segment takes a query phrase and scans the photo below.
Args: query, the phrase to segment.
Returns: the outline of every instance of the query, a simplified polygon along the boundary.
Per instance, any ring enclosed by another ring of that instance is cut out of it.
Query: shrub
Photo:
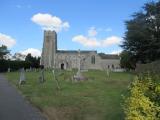
[[[29,66],[31,66],[29,62],[23,61],[16,61],[4,60],[0,60],[0,72],[6,72],[8,69],[9,67],[12,71],[19,70],[21,68],[26,68],[24,69],[29,68],[31,67]]]
[[[148,76],[140,77],[136,77],[136,79],[134,80],[129,88],[129,95],[130,96],[126,97],[125,102],[123,108],[124,106],[124,111],[126,116],[125,117],[126,120],[159,120],[160,118],[160,109],[159,98],[160,88],[160,84],[156,83],[151,77],[147,75]]]

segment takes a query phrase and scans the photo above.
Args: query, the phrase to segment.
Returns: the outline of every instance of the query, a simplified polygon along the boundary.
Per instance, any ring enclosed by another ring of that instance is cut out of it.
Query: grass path
[[[105,73],[106,72],[100,71],[93,70],[95,71],[89,71],[83,74],[90,79],[89,80],[77,83],[72,83],[70,79],[70,72],[65,72],[58,78],[60,81],[61,90],[59,92],[56,88],[56,84],[54,80],[53,81],[53,76],[51,72],[45,72],[45,77],[46,81],[43,85],[38,82],[39,72],[27,72],[26,77],[27,83],[21,87],[17,85],[19,77],[19,73],[15,72],[7,73],[6,75],[11,82],[16,85],[16,86],[23,94],[28,100],[43,111],[52,120],[109,120],[123,120],[123,112],[121,107],[122,99],[121,95],[125,93],[130,82],[133,78],[133,75],[129,73],[111,73],[110,76],[106,80]]]

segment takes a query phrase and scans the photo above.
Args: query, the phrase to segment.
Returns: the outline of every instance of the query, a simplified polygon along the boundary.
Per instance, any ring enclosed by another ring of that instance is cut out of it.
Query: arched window
[[[94,54],[91,58],[91,63],[94,64],[95,64],[95,58]]]
[[[108,69],[110,69],[110,65],[108,65]]]

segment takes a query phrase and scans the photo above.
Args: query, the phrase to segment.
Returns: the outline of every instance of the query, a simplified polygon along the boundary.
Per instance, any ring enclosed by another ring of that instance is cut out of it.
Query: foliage
[[[3,45],[1,46],[0,47],[0,59],[3,59],[3,56],[9,53],[9,50],[7,50],[7,46]]]
[[[87,72],[83,72],[83,75],[90,79],[79,82],[72,82],[71,77],[72,71],[59,71],[60,75],[57,76],[61,87],[61,89],[57,91],[57,86],[55,80],[54,82],[54,77],[51,71],[45,71],[45,80],[44,84],[39,84],[38,78],[39,76],[39,72],[25,72],[26,80],[26,84],[22,86],[18,86],[19,72],[11,72],[6,74],[10,82],[14,84],[31,103],[35,105],[39,108],[52,120],[56,119],[61,120],[121,120],[124,116],[123,111],[120,104],[123,100],[121,96],[125,91],[126,93],[127,86],[130,82],[133,77],[133,75],[129,73],[115,73],[111,72],[108,80],[106,82],[105,72],[98,70],[90,70]]]
[[[4,60],[0,60],[0,72],[6,72],[8,69],[9,67],[11,70],[12,71],[19,70],[21,68],[26,68],[24,69],[30,68],[30,63],[23,61],[16,61]]]
[[[10,71],[20,70],[18,69],[23,68],[27,69],[31,67],[34,68],[39,68],[40,66],[40,57],[36,58],[36,57],[31,56],[31,54],[28,54],[25,59],[25,61],[23,61],[19,59],[13,61],[11,60],[7,60],[3,59],[3,56],[7,54],[8,52],[9,54],[9,50],[7,50],[7,47],[2,45],[2,47],[0,47],[0,72],[6,72],[8,69],[9,68],[12,70]],[[19,53],[15,55],[21,56],[23,56]]]
[[[136,78],[133,82],[130,87],[130,96],[125,99],[124,110],[126,116],[125,119],[128,120],[159,120],[160,118],[160,96],[159,92],[160,90],[159,88],[160,84],[158,83],[148,75],[144,75],[146,76],[142,76],[136,77]]]
[[[25,61],[29,63],[30,63],[30,67],[35,68],[39,68],[40,66],[40,57],[36,58],[38,57],[33,57],[30,53],[26,56]]]
[[[121,55],[120,53],[121,60],[120,58],[120,63],[121,67],[127,69],[127,70],[134,69],[135,69],[135,65],[136,67],[135,62],[133,59],[134,59],[133,56],[130,52],[123,50],[125,51],[122,51]]]
[[[133,54],[131,55],[135,58],[132,60],[136,60],[136,62],[147,63],[156,60],[160,58],[160,17],[160,1],[154,2],[154,1],[145,4],[142,11],[135,13],[132,15],[132,19],[127,21],[126,22],[126,26],[127,30],[125,33],[124,41],[122,45],[121,45],[124,50],[128,51]]]

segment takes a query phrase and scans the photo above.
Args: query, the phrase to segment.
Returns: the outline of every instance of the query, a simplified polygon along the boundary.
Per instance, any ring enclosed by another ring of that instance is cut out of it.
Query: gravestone
[[[25,74],[24,68],[21,68],[20,70],[20,74],[19,85],[25,84],[26,83]]]
[[[44,83],[45,82],[44,75],[44,67],[41,67],[40,73],[39,80],[40,83]]]
[[[10,70],[12,69],[8,68],[8,72],[12,71]]]

